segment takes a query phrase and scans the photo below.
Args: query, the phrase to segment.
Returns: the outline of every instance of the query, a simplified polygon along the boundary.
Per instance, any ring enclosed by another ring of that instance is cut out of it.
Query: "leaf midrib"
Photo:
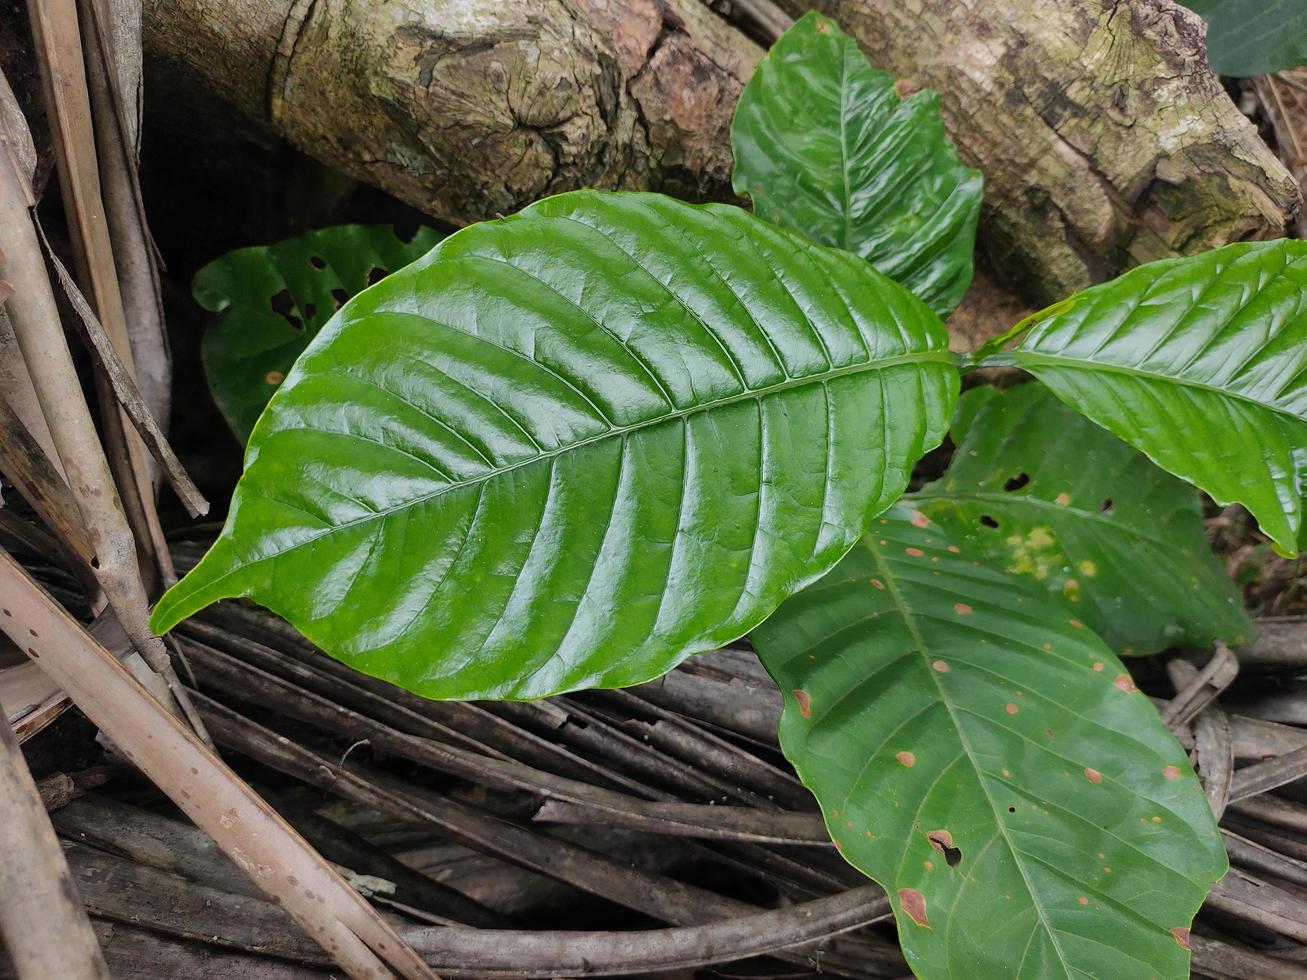
[[[1132,377],[1200,390],[1248,404],[1256,408],[1272,412],[1301,424],[1307,423],[1307,419],[1285,407],[1270,401],[1263,401],[1244,393],[1184,377],[1143,370],[1125,365],[1085,358],[1081,359],[1022,348],[1007,352],[1019,368],[1030,365],[1068,368],[1094,372],[1121,374]]]
[[[419,506],[429,500],[466,487],[485,483],[503,475],[611,438],[624,438],[631,433],[749,400],[760,400],[767,396],[813,384],[825,384],[838,378],[887,369],[904,364],[921,363],[956,364],[956,356],[945,349],[912,353],[831,369],[819,374],[796,378],[787,377],[783,382],[763,388],[751,389],[723,398],[682,409],[675,409],[655,417],[626,426],[612,427],[595,435],[487,472],[466,480],[448,483],[437,490],[411,498],[386,509],[374,511],[345,522],[329,525],[320,531],[278,551],[241,564],[201,585],[206,592],[240,572],[273,559],[279,558],[320,539],[377,520],[384,520],[393,514]],[[301,431],[316,432],[321,431],[302,426],[275,430],[272,435],[282,432]],[[178,596],[178,604],[186,597]]]
[[[903,621],[940,701],[947,711],[963,750],[977,774],[984,772],[971,746],[952,704],[946,695],[935,672],[926,661],[928,657],[926,641],[916,626],[914,614],[900,593],[896,574],[868,537],[864,537],[863,541],[886,586],[886,591]],[[976,778],[979,784],[991,811],[998,836],[1002,838],[1013,858],[1039,920],[1055,950],[1068,980],[1073,976],[1069,961],[1037,897],[1020,856],[1021,852],[1012,840],[999,814],[999,809],[984,779]]]

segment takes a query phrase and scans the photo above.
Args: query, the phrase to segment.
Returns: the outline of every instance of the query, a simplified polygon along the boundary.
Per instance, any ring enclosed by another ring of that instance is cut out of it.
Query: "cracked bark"
[[[964,159],[984,171],[986,184],[980,243],[994,265],[1033,302],[1048,303],[1140,262],[1199,251],[1238,240],[1279,236],[1301,202],[1295,183],[1226,94],[1207,64],[1201,20],[1168,0],[780,0],[793,15],[813,6],[837,20],[859,40],[874,64],[898,76],[940,90],[945,122]]]
[[[740,91],[761,54],[760,48],[695,0],[390,0],[144,0],[147,50],[335,169],[381,188],[436,217],[459,223],[511,212],[542,196],[578,187],[659,189],[685,198],[730,197],[729,123]],[[1137,263],[1280,233],[1298,210],[1300,194],[1293,180],[1232,103],[1207,65],[1200,20],[1168,0],[812,0],[858,38],[875,64],[904,79],[941,90],[946,123],[965,160],[986,172],[986,200],[979,242],[992,267],[1034,305],[1050,302]],[[796,14],[809,0],[782,0]]]
[[[731,161],[728,126],[740,90],[763,52],[695,0],[541,0],[507,5],[496,0],[399,0],[383,5],[359,0],[145,0],[145,44],[152,56],[190,75],[300,148],[354,178],[372,183],[436,217],[459,223],[513,211],[542,196],[578,187],[655,188],[691,198],[728,196]]]

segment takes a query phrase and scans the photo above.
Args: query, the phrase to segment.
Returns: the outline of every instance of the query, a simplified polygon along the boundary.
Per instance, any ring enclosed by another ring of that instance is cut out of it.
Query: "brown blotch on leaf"
[[[1174,781],[1179,779],[1181,773],[1179,768],[1174,765],[1167,765],[1162,771],[1164,776],[1167,780]]]
[[[801,715],[805,718],[811,717],[811,699],[809,693],[801,689],[795,689],[792,693],[798,705]]]
[[[908,547],[904,549],[907,555],[913,557],[920,557],[924,556],[924,552],[922,549],[914,547]]]
[[[1133,680],[1129,674],[1120,674],[1115,678],[1113,682],[1116,687],[1122,691],[1128,693],[1136,692],[1138,689]]]
[[[1013,715],[1017,714],[1019,710],[1015,704],[1011,703],[1006,703],[1005,709],[1007,713]]]
[[[1088,906],[1089,902],[1088,898],[1084,896],[1080,896],[1077,900],[1081,906]]]
[[[1070,625],[1074,628],[1079,629],[1084,628],[1084,622],[1074,618],[1069,620]]]
[[[872,586],[879,590],[884,590],[886,586],[882,581],[876,578],[873,578],[868,581]]]
[[[959,602],[954,604],[954,611],[959,615],[970,615],[973,611],[972,607],[965,603]]]
[[[921,511],[913,511],[910,523],[914,526],[920,528],[925,528],[929,526],[929,519]]]
[[[960,554],[961,550],[958,546],[950,544],[948,545],[946,550],[950,553],[955,554]]]
[[[1173,927],[1169,930],[1179,946],[1187,950],[1191,950],[1190,929],[1186,927]]]
[[[942,660],[937,660],[932,663],[932,668],[937,672],[944,673],[949,672],[950,668],[946,662]]]
[[[1092,783],[1097,784],[1101,783],[1103,778],[1100,772],[1090,767],[1086,767],[1083,771],[1087,779]]]
[[[949,831],[941,829],[928,832],[926,836],[932,847],[944,855],[948,867],[955,867],[962,861],[962,850],[954,845],[952,836]]]
[[[902,909],[917,925],[931,928],[927,915],[926,901],[924,895],[916,889],[904,888],[897,892]]]
[[[912,767],[915,763],[915,757],[913,753],[905,751],[896,754],[896,758],[899,763],[906,767]]]
[[[265,382],[270,385],[275,386],[281,384],[285,379],[285,374],[277,370],[271,370],[266,373],[265,378]]]

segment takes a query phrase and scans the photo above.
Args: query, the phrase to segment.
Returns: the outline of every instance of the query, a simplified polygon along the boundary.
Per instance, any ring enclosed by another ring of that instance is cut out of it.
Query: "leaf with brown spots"
[[[1243,504],[1282,555],[1293,558],[1307,543],[1307,276],[1307,240],[1239,242],[1191,256],[1143,264],[1108,282],[1090,287],[1020,324],[981,349],[981,365],[1016,367],[1030,372],[1066,403],[1145,454],[1159,466],[1207,492],[1219,504]],[[1265,13],[1265,3],[1238,6]]]
[[[843,857],[885,886],[894,904],[906,957],[919,977],[1073,977],[1188,976],[1188,955],[1172,931],[1176,922],[1188,922],[1227,864],[1206,799],[1182,751],[1145,697],[1120,690],[1112,679],[1126,670],[1090,629],[1073,627],[1062,608],[1026,579],[975,564],[965,550],[954,556],[937,526],[915,527],[909,509],[899,506],[819,584],[787,601],[752,637],[760,658],[784,690],[802,689],[812,696],[806,718],[788,698],[780,728],[782,748],[821,805],[833,833],[848,825],[876,827],[875,837],[854,834],[842,839]],[[909,555],[907,548],[941,560],[937,564]],[[971,609],[964,617],[953,609],[959,601]]]
[[[996,565],[1039,583],[1065,608],[1097,632],[1118,653],[1148,654],[1182,642],[1206,647],[1216,638],[1235,644],[1252,632],[1237,591],[1207,544],[1195,489],[1151,463],[1144,455],[1069,408],[1037,382],[1006,390],[975,387],[961,397],[951,432],[958,447],[944,476],[910,497],[918,511],[927,514],[955,541],[968,544]]]

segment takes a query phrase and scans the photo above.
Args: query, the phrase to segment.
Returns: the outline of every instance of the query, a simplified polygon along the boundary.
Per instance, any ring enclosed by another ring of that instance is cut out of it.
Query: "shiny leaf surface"
[[[1188,977],[1188,927],[1207,890],[1228,867],[1214,820],[1186,756],[1115,656],[1086,628],[1028,582],[976,563],[932,526],[899,507],[889,512],[826,578],[787,602],[752,636],[760,657],[786,696],[780,731],[782,748],[818,801],[843,857],[884,885],[894,905],[905,956],[922,978]]]
[[[784,598],[828,570],[856,540],[869,519],[901,495],[914,461],[943,437],[959,381],[942,323],[919,300],[850,254],[814,245],[729,206],[694,207],[655,195],[576,192],[545,200],[512,217],[463,229],[416,263],[352,300],[310,345],[257,424],[226,526],[211,552],[157,606],[151,623],[161,631],[219,597],[248,596],[281,613],[327,653],[428,697],[534,698],[572,689],[640,683],[755,626]]]
[[[1036,581],[1115,650],[1124,654],[1148,654],[1181,643],[1207,647],[1216,638],[1242,644],[1253,632],[1236,589],[1207,544],[1196,490],[1152,464],[1146,457],[1063,404],[1038,382],[1006,390],[979,386],[962,395],[951,433],[957,449],[944,476],[912,496],[911,501],[947,534],[995,566]]]
[[[1183,0],[1183,4],[1202,16],[1207,23],[1206,42],[1211,65],[1218,73],[1235,76],[1259,75],[1307,65],[1307,5],[1300,0],[1257,0],[1256,4],[1244,0]]]
[[[440,240],[440,234],[431,228],[420,228],[410,240],[403,240],[390,225],[345,225],[318,230],[268,246],[248,247],[229,252],[200,269],[193,281],[193,296],[202,307],[216,314],[206,330],[201,349],[207,379],[215,402],[243,446],[263,408],[312,338],[351,296],[423,255]]]
[[[1307,241],[1283,240],[1237,244],[1192,257],[1151,263],[1078,294],[1018,326],[1023,339],[1015,350],[989,358],[989,363],[1012,363],[1031,372],[1066,402],[1146,454],[1165,469],[1197,485],[1222,504],[1242,503],[1284,554],[1296,554],[1303,525],[1303,499],[1307,489]]]
[[[971,281],[973,246],[982,191],[981,173],[961,164],[940,120],[938,92],[924,90],[900,99],[891,76],[872,67],[853,40],[828,19],[811,12],[797,21],[771,48],[742,93],[732,125],[735,192],[750,195],[756,214],[820,242],[852,251],[910,289],[943,317],[955,308]]]

